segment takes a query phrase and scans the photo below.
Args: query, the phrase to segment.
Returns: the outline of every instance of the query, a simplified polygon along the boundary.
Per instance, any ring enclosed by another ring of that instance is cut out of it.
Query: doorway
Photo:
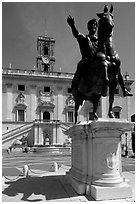
[[[43,132],[43,145],[51,145],[52,144],[51,135],[51,131],[49,129],[45,129]]]

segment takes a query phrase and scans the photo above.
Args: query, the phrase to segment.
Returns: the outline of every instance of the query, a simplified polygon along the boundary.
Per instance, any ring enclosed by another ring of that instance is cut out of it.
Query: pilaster
[[[36,96],[36,85],[31,85],[30,88],[30,117],[31,121],[35,120],[36,118],[36,107],[37,103]]]
[[[12,103],[12,93],[13,95],[12,90],[12,83],[7,83],[6,86],[7,91],[6,92],[6,120],[12,120],[12,108],[13,110]]]

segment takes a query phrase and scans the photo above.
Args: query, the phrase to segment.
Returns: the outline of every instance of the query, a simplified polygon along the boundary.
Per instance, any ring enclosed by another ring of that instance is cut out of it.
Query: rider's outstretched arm
[[[75,21],[74,18],[70,17],[72,16],[70,14],[67,19],[67,23],[68,23],[72,30],[72,34],[73,34],[75,38],[77,38],[79,33],[75,25]]]

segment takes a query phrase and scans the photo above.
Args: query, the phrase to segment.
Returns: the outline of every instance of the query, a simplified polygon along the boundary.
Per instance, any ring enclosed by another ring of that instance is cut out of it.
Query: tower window
[[[25,91],[25,85],[18,85],[18,91]]]
[[[50,87],[46,86],[44,88],[44,92],[50,92]]]
[[[49,66],[46,64],[44,64],[44,72],[48,72],[49,70]]]

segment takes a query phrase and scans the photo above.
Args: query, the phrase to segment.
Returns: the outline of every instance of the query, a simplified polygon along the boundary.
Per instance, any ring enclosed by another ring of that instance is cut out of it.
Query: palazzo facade
[[[74,124],[74,101],[71,92],[71,84],[74,73],[55,72],[54,67],[55,62],[54,51],[55,41],[53,38],[46,36],[39,36],[37,39],[37,47],[38,55],[36,59],[36,66],[34,69],[30,70],[15,69],[11,67],[2,69],[2,115],[3,147],[9,146],[15,139],[23,136],[27,137],[29,146],[40,145],[45,145],[48,140],[49,145],[63,145],[65,142],[68,136],[64,134],[64,131]],[[113,110],[116,118],[126,119],[131,121],[131,97],[124,98],[120,87],[118,84],[115,94],[114,106]],[[79,121],[87,120],[85,121],[92,120],[92,114],[93,108],[90,102],[86,101],[81,109],[79,113]],[[108,110],[108,96],[100,98],[98,113],[99,117],[103,118],[107,118]],[[125,85],[128,90],[131,90],[131,86],[134,81],[129,79],[127,73],[124,77]]]

